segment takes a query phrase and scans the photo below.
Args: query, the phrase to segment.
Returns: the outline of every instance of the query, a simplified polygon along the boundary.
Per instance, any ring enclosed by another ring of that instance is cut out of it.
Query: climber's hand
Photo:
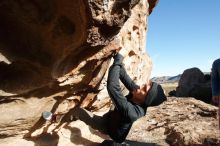
[[[123,49],[120,49],[119,53],[124,57],[126,57],[127,56],[129,52],[126,48],[121,48]]]

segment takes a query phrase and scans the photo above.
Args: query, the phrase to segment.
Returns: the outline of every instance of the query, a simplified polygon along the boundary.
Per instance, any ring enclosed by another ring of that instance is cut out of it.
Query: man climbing
[[[145,84],[141,86],[136,85],[131,79],[126,72],[124,66],[122,62],[123,60],[123,56],[117,53],[114,57],[114,62],[112,66],[110,68],[107,83],[107,88],[109,95],[111,98],[115,106],[115,111],[119,114],[120,118],[119,123],[111,129],[109,129],[109,134],[111,138],[117,142],[123,142],[125,139],[134,121],[135,121],[139,118],[145,115],[147,107],[151,106],[155,106],[160,104],[164,101],[166,100],[166,96],[164,94],[162,87],[156,83],[150,81]],[[130,92],[127,96],[124,96],[121,91],[120,85],[119,84],[119,80],[122,80],[121,81]],[[109,124],[110,126],[111,124],[111,120]]]
[[[152,106],[156,106],[160,104],[166,100],[166,97],[163,90],[161,86],[156,83],[150,81],[145,84],[141,86],[136,85],[129,76],[126,71],[122,62],[124,57],[119,53],[114,56],[114,61],[111,67],[110,66],[107,82],[107,88],[109,95],[112,100],[115,107],[114,109],[109,111],[109,112],[102,116],[98,116],[82,108],[78,107],[70,110],[64,117],[60,123],[67,122],[72,118],[76,117],[92,127],[93,128],[98,130],[105,134],[109,135],[114,141],[118,143],[122,143],[126,138],[133,123],[135,121],[146,114],[147,107]],[[119,81],[121,81],[130,92],[127,96],[123,95],[121,90]]]

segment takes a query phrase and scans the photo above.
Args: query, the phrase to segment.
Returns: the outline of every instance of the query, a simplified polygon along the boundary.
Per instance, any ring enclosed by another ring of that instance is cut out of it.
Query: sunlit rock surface
[[[217,111],[217,107],[210,105],[198,100],[191,98],[183,98],[169,97],[168,100],[161,105],[156,107],[149,107],[146,115],[135,122],[132,127],[128,135],[127,140],[136,141],[147,144],[152,145],[156,145],[167,146],[171,145],[180,146],[198,145],[211,146],[218,146],[220,143],[220,132],[218,128]],[[63,124],[61,128],[54,130],[57,124],[43,123],[44,128],[37,130],[32,133],[32,138],[24,139],[18,136],[6,138],[1,140],[1,144],[5,146],[15,146],[18,142],[20,145],[29,146],[41,145],[56,146],[56,145],[63,146],[70,146],[79,145],[83,146],[87,145],[92,146],[97,146],[109,137],[91,128],[83,122],[79,120],[77,120],[68,124]],[[93,113],[101,115],[109,108],[108,104],[107,106],[98,112]]]
[[[0,98],[0,135],[1,141],[7,139],[6,145],[12,141],[6,138],[16,135],[19,140],[17,142],[23,141],[21,137],[32,138],[42,132],[35,132],[42,128],[45,122],[41,117],[42,111],[50,111],[54,113],[64,113],[77,104],[90,109],[97,108],[101,108],[110,102],[105,86],[108,68],[111,63],[111,55],[118,48],[128,50],[124,60],[125,66],[130,76],[138,83],[143,83],[149,79],[152,64],[150,59],[145,51],[147,24],[147,17],[154,7],[157,2],[156,0],[137,0],[66,0],[60,1],[56,0],[1,0],[0,5]],[[42,139],[47,138],[49,139],[60,137],[59,133],[51,135],[43,133]],[[80,126],[70,130],[73,135],[83,130]]]
[[[200,145],[209,146],[213,145],[218,146],[220,143],[220,131],[218,125],[218,108],[216,107],[193,98],[168,97],[168,101],[157,107],[152,107],[148,108],[148,112],[147,112],[146,116],[136,122],[133,126],[128,136],[128,139],[133,140],[140,141],[148,143],[155,143],[158,145],[166,146],[173,145],[177,146]]]

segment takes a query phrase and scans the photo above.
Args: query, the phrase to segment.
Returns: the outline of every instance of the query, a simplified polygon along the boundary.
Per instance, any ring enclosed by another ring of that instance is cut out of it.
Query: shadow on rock
[[[28,139],[34,142],[35,144],[35,146],[57,146],[59,141],[59,135],[55,132],[51,133],[43,133],[39,136],[34,138]]]
[[[73,127],[71,127],[67,125],[63,128],[69,129],[71,132],[71,134],[70,139],[73,144],[77,145],[92,146],[99,146],[100,144],[101,143],[94,142],[87,139],[83,137],[82,136],[80,129]]]
[[[103,141],[100,145],[101,146],[156,146],[156,144],[152,143],[136,142],[138,141],[125,140],[125,142],[121,143],[117,143],[111,140],[107,140]]]

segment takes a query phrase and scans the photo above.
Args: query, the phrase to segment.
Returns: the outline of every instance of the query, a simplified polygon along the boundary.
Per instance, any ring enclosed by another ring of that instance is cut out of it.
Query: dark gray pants
[[[107,123],[108,119],[108,115],[106,114],[102,116],[100,116],[96,115],[89,111],[83,108],[77,107],[76,107],[72,109],[63,117],[63,119],[66,123],[67,122],[70,120],[70,121],[76,118],[77,119],[78,119],[84,122],[88,125],[94,129],[98,130],[99,131],[104,134],[108,134]]]

